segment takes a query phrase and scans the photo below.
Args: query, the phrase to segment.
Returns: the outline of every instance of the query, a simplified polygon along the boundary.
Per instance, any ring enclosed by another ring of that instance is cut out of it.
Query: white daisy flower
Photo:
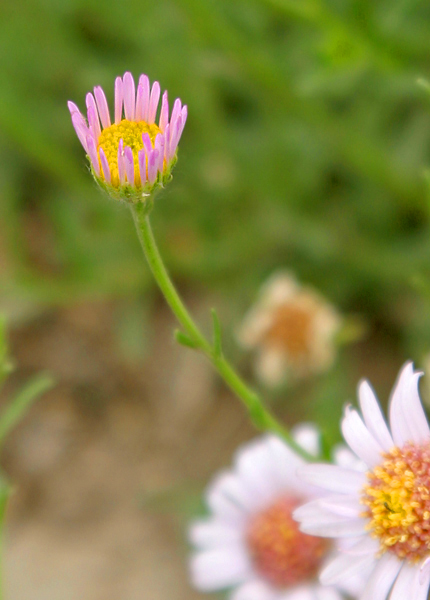
[[[318,293],[312,288],[300,285],[290,273],[281,271],[273,274],[262,288],[256,305],[248,313],[238,334],[239,343],[245,348],[257,351],[255,367],[258,376],[266,385],[276,386],[289,379],[298,379],[327,370],[333,363],[335,356],[334,338],[341,325],[341,318],[333,307]]]
[[[190,539],[196,550],[190,561],[191,580],[194,586],[201,591],[207,592],[231,588],[230,600],[341,600],[342,596],[335,587],[325,588],[318,583],[317,574],[331,547],[326,540],[300,532],[297,524],[292,517],[292,511],[304,501],[321,496],[318,489],[297,478],[296,471],[306,463],[282,441],[273,435],[267,435],[243,446],[236,454],[233,468],[225,471],[216,477],[207,491],[206,500],[212,514],[208,519],[195,522],[190,529]],[[302,425],[294,430],[295,440],[309,452],[317,456],[319,449],[318,433],[312,426]]]
[[[359,385],[359,398],[362,415],[348,406],[342,425],[342,432],[350,448],[367,467],[367,472],[353,463],[342,466],[317,464],[307,465],[298,472],[305,482],[321,487],[332,495],[308,503],[295,511],[293,516],[301,523],[300,530],[306,533],[325,537],[348,539],[351,545],[326,566],[320,577],[322,584],[337,585],[350,577],[370,569],[371,574],[359,600],[427,600],[430,586],[430,431],[418,392],[418,381],[421,373],[414,372],[412,363],[408,363],[402,370],[392,393],[389,409],[390,432],[372,389],[365,380]]]

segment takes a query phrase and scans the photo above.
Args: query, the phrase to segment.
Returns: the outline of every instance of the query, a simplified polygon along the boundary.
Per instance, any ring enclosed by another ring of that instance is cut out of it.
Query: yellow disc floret
[[[403,448],[395,448],[385,455],[385,461],[368,474],[369,483],[363,489],[362,503],[367,506],[364,516],[371,518],[368,527],[375,538],[379,538],[381,553],[390,550],[402,559],[406,558],[411,562],[416,562],[430,555],[430,445],[418,446],[407,443]]]
[[[118,148],[120,140],[123,140],[124,147],[129,146],[133,153],[135,172],[135,184],[138,188],[140,184],[138,157],[138,151],[143,148],[142,134],[148,133],[153,145],[157,134],[161,133],[160,128],[155,124],[149,124],[144,121],[137,122],[124,119],[120,123],[112,125],[102,130],[98,140],[97,149],[99,155],[100,146],[105,153],[110,169],[112,186],[119,187],[120,183],[118,169]]]

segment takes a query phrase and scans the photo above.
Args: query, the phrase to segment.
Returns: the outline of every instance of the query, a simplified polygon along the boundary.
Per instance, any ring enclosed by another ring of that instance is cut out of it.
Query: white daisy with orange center
[[[163,94],[157,123],[157,115],[160,98],[160,84],[156,81],[151,87],[147,75],[141,75],[136,88],[132,73],[126,72],[123,77],[117,77],[115,81],[115,100],[114,117],[112,121],[105,94],[100,86],[94,87],[94,94],[88,93],[86,97],[87,121],[73,102],[68,102],[73,124],[78,137],[88,156],[93,174],[99,185],[115,198],[135,203],[143,200],[158,187],[163,187],[170,178],[177,156],[177,148],[187,117],[187,107],[182,105],[179,98],[175,100],[170,117],[167,91]]]
[[[326,588],[320,585],[317,579],[318,571],[331,553],[331,545],[321,538],[302,533],[292,517],[293,511],[305,501],[317,497],[319,493],[316,488],[298,479],[295,472],[306,463],[277,437],[270,434],[245,445],[235,454],[234,467],[217,476],[205,496],[212,515],[205,520],[194,523],[190,530],[190,539],[196,550],[190,561],[191,578],[195,587],[202,591],[213,591],[231,588],[230,600],[341,600],[342,594],[334,587]],[[318,454],[318,434],[314,428],[306,425],[295,429],[294,436],[299,444],[314,455]],[[355,591],[358,583],[356,579],[345,586],[350,592]]]
[[[332,496],[312,502],[296,510],[294,516],[301,524],[301,530],[309,534],[333,538],[346,538],[355,543],[346,553],[342,553],[321,573],[321,581],[328,585],[339,584],[349,577],[371,568],[372,573],[360,600],[427,600],[430,587],[430,431],[418,392],[418,381],[421,373],[415,372],[409,362],[402,370],[392,394],[389,411],[390,431],[385,421],[373,391],[367,382],[362,382],[359,388],[359,397],[362,417],[353,409],[347,408],[342,424],[343,435],[350,448],[368,467],[367,472],[330,465],[309,465],[300,470],[299,474],[306,482],[318,485]]]

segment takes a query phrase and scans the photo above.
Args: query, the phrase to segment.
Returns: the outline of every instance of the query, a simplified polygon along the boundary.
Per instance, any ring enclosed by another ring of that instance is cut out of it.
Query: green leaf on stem
[[[22,389],[8,407],[4,410],[0,416],[0,447],[9,433],[18,423],[31,405],[38,397],[49,389],[54,385],[54,380],[50,377],[42,374],[34,379]]]
[[[198,349],[199,345],[193,340],[181,331],[179,330],[175,330],[174,335],[177,342],[183,346],[188,347],[194,349]]]
[[[216,358],[221,358],[222,354],[222,339],[221,328],[218,316],[215,309],[212,308],[211,311],[213,323],[213,345],[214,353]]]
[[[13,370],[13,364],[10,360],[8,354],[8,348],[6,332],[6,320],[4,316],[0,314],[0,387],[6,378]]]

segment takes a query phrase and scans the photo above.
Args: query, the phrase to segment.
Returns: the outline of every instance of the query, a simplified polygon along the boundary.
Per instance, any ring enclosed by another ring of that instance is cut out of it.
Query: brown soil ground
[[[57,379],[57,385],[34,405],[7,441],[2,463],[15,488],[8,509],[5,556],[7,598],[15,600],[143,600],[190,600],[202,597],[192,590],[187,580],[186,524],[193,513],[205,483],[220,466],[228,464],[238,443],[252,436],[244,411],[219,382],[204,359],[191,351],[177,346],[172,340],[173,320],[165,308],[157,310],[152,346],[145,361],[130,362],[119,357],[112,328],[114,305],[104,303],[89,303],[48,312],[15,329],[11,336],[11,351],[19,367],[6,388],[3,400],[34,373],[47,370]]]

